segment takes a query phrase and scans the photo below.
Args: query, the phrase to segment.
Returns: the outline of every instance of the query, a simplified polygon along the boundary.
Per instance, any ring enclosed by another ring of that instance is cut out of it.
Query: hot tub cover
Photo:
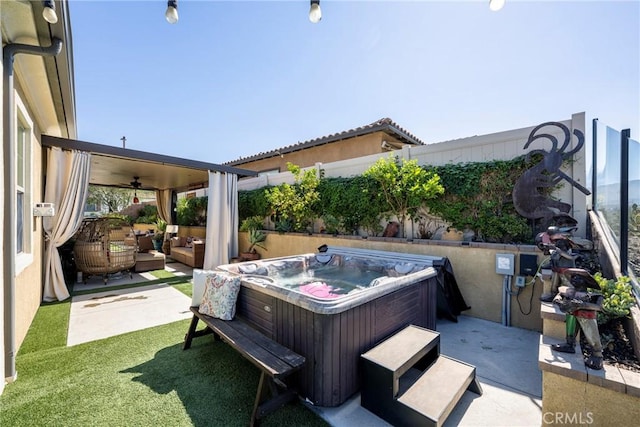
[[[437,318],[445,318],[457,323],[457,317],[463,311],[470,309],[471,307],[467,305],[460,291],[456,281],[451,263],[448,258],[444,257],[439,261],[435,260],[432,265],[438,272],[437,279],[438,283],[437,296]]]

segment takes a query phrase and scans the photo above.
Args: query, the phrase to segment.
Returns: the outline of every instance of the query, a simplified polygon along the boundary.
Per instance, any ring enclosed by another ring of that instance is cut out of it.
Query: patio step
[[[362,355],[363,367],[363,385],[361,393],[361,403],[363,407],[396,426],[414,426],[418,425],[435,426],[442,425],[464,393],[468,389],[478,394],[483,393],[476,378],[474,366],[440,354],[439,346],[440,338],[437,332],[410,325]]]

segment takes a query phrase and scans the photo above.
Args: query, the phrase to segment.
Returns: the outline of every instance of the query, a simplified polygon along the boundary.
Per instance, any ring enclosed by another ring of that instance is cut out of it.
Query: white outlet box
[[[37,217],[52,217],[55,215],[55,211],[54,204],[52,203],[35,203],[33,210],[33,215]]]

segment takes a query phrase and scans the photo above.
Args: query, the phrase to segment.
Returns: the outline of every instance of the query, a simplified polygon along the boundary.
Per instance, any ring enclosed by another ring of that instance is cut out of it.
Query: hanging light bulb
[[[137,191],[134,190],[134,194],[133,203],[135,204],[139,204],[140,202],[139,203],[139,198],[137,196]]]
[[[505,0],[489,0],[489,6],[490,10],[494,11],[498,11],[502,9],[503,8],[505,4]]]
[[[48,23],[53,24],[57,23],[58,19],[55,9],[55,5],[53,0],[46,0],[42,2],[44,6],[43,13],[43,17]]]
[[[178,20],[179,18],[177,8],[177,0],[168,0],[167,4],[168,6],[165,15],[166,20],[171,24],[175,24]]]
[[[320,0],[310,0],[310,4],[309,19],[312,23],[318,23],[322,18],[322,14],[319,3],[320,3]]]

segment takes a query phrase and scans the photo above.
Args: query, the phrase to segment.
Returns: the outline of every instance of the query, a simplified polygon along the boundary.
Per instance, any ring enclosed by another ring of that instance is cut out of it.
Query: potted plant
[[[258,247],[267,250],[263,243],[266,241],[267,234],[257,227],[262,224],[262,218],[256,217],[251,217],[244,220],[241,225],[240,230],[248,232],[248,238],[249,246],[246,252],[241,252],[239,257],[243,260],[255,260],[260,258],[260,255],[255,248]]]
[[[267,250],[263,244],[266,239],[267,235],[262,230],[254,229],[250,229],[248,232],[248,241],[250,245],[246,252],[241,252],[240,257],[244,260],[256,260],[260,258],[260,254],[256,251],[256,247],[259,247],[265,250]]]
[[[162,252],[165,234],[167,224],[165,220],[160,219],[159,218],[156,222],[157,231],[152,238],[155,251],[156,250]]]

